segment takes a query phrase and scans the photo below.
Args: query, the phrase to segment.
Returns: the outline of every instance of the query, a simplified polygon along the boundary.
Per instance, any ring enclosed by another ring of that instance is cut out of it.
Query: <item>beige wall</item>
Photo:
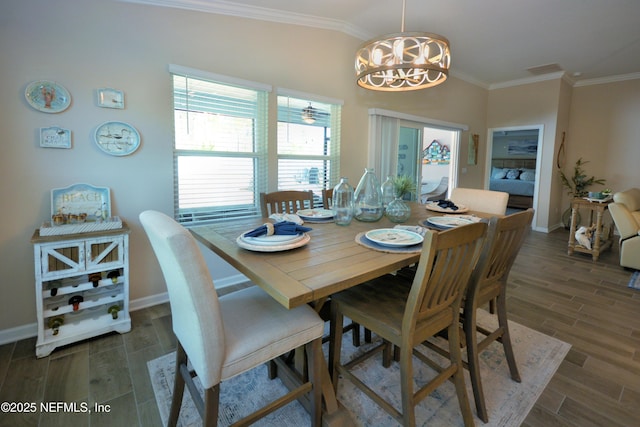
[[[557,126],[561,80],[559,79],[500,89],[492,90],[489,93],[487,124],[489,128],[544,125],[543,140],[541,157],[540,174],[538,184],[538,192],[540,196],[536,207],[536,217],[534,227],[539,230],[548,230],[553,228],[552,220],[559,219],[561,213],[556,201],[550,199],[549,195],[553,195],[558,182],[554,178],[553,166],[556,141]]]
[[[145,304],[166,291],[161,274],[136,217],[143,209],[155,209],[171,214],[173,209],[171,84],[166,65],[171,63],[344,100],[341,173],[357,183],[368,158],[368,108],[378,108],[467,125],[470,131],[462,133],[459,159],[468,172],[458,177],[459,186],[482,188],[485,176],[487,128],[544,124],[543,178],[538,225],[550,228],[560,220],[562,191],[554,168],[555,152],[563,130],[567,135],[567,165],[571,166],[580,155],[590,161],[588,171],[606,179],[613,190],[640,185],[638,162],[640,155],[640,80],[573,88],[559,80],[490,91],[454,78],[435,88],[411,93],[394,94],[369,92],[356,87],[353,72],[353,53],[360,41],[342,33],[185,11],[100,0],[26,0],[0,3],[0,83],[1,169],[0,198],[3,207],[0,226],[0,342],[35,333],[33,250],[29,240],[33,232],[50,214],[50,189],[81,182],[110,187],[114,211],[131,225],[131,297],[136,307]],[[131,156],[120,158],[106,156],[93,144],[92,135],[97,125],[110,120],[128,121],[142,133],[142,147]],[[39,113],[28,106],[23,95],[27,83],[42,79],[55,80],[72,92],[71,108],[59,114]],[[73,131],[73,148],[69,150],[39,148],[38,129],[53,124]],[[116,110],[95,107],[95,88],[112,87],[125,91],[126,109]],[[468,133],[481,134],[478,165],[466,165]],[[235,271],[210,255],[213,277],[219,281],[234,275]],[[275,114],[270,117],[270,139],[275,139]]]
[[[570,123],[568,128],[566,169],[570,171],[578,158],[589,161],[585,168],[589,175],[607,179],[605,186],[616,192],[633,187],[640,187],[640,79],[606,84],[578,87],[574,88],[571,102]]]
[[[141,210],[156,209],[171,214],[173,209],[172,148],[172,91],[167,65],[171,63],[344,100],[341,173],[357,183],[367,162],[368,108],[382,108],[429,118],[469,125],[469,131],[485,135],[486,90],[453,78],[435,89],[407,94],[372,93],[356,87],[353,72],[353,53],[360,41],[342,33],[178,10],[99,0],[24,0],[0,3],[0,81],[2,144],[0,197],[3,208],[0,225],[0,341],[35,332],[35,309],[32,232],[50,216],[50,189],[81,182],[110,187],[114,212],[131,225],[131,298],[139,307],[166,291],[161,274],[137,218]],[[120,158],[106,155],[97,149],[91,137],[97,125],[110,120],[126,121],[136,127],[142,136],[142,146],[132,155]],[[22,95],[27,84],[40,79],[55,80],[71,91],[72,106],[60,114],[44,114],[29,107]],[[53,125],[72,129],[73,146],[72,150],[39,148],[38,128]],[[98,108],[95,103],[95,88],[112,87],[125,91],[126,108],[122,110]],[[482,159],[460,179],[460,185],[481,186],[483,172]],[[234,271],[211,256],[212,274],[217,281],[233,275]],[[275,139],[275,116],[270,117],[270,138]],[[460,158],[466,159],[466,144],[462,144]]]

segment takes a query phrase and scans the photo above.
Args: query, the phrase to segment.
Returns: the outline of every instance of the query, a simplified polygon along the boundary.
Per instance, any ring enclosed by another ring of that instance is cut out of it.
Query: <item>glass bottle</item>
[[[55,316],[57,317],[49,318],[48,325],[51,330],[53,335],[58,335],[60,326],[64,325],[64,316]]]
[[[383,216],[384,210],[382,203],[382,196],[380,184],[373,168],[366,168],[364,173],[355,191],[354,212],[355,218],[360,221],[371,222],[378,221]]]
[[[116,304],[111,306],[108,309],[108,313],[112,315],[112,317],[114,320],[118,318],[118,313],[121,309],[119,305]]]
[[[395,199],[395,191],[393,181],[393,176],[389,175],[381,187],[382,199],[383,207],[386,208],[389,203]]]
[[[332,202],[332,208],[334,216],[334,221],[336,225],[341,225],[345,226],[350,224],[352,220],[354,211],[354,189],[350,186],[346,177],[342,177],[338,185],[333,189]]]

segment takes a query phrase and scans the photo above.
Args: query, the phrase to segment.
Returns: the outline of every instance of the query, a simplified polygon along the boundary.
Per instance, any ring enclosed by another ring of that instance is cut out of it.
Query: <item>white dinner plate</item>
[[[304,219],[328,219],[333,218],[334,215],[332,210],[320,208],[316,209],[305,209],[297,211],[297,215]]]
[[[291,242],[285,243],[280,243],[273,245],[269,245],[253,244],[246,241],[243,236],[239,236],[236,241],[238,245],[242,248],[253,251],[262,252],[273,252],[284,251],[293,249],[304,246],[310,241],[310,236],[305,233],[301,235],[300,239]]]
[[[419,234],[407,230],[399,229],[378,229],[367,232],[365,235],[368,239],[382,246],[395,247],[412,246],[420,243],[423,241],[423,237]]]
[[[287,245],[295,242],[300,240],[305,236],[301,233],[302,234],[288,235],[276,235],[252,237],[248,237],[243,234],[241,237],[244,241],[251,245],[270,246]]]
[[[440,217],[431,217],[426,220],[426,222],[436,227],[441,228],[452,228],[465,225],[471,224],[477,222],[477,221],[470,217],[460,216],[442,216]]]
[[[430,202],[426,204],[426,209],[437,212],[444,213],[451,213],[456,214],[468,212],[470,209],[467,207],[463,205],[455,205],[459,208],[456,210],[454,210],[450,208],[443,208],[439,206],[438,207],[438,203]]]

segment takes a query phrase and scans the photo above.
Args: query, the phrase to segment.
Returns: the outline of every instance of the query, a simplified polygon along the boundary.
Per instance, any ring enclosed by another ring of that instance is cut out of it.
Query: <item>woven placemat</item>
[[[366,232],[359,232],[355,238],[356,243],[360,244],[362,246],[382,252],[389,253],[418,253],[422,251],[422,243],[415,245],[403,247],[390,247],[381,245],[374,242],[370,240],[365,236]]]

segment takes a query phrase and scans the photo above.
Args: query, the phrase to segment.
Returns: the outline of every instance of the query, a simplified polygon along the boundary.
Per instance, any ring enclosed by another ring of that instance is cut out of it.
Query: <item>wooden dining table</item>
[[[397,249],[372,248],[355,241],[358,235],[374,229],[392,228],[396,225],[384,217],[377,222],[361,222],[354,219],[349,226],[339,226],[332,222],[316,223],[307,222],[303,225],[313,228],[308,233],[310,240],[306,245],[286,251],[264,252],[250,251],[239,246],[237,240],[242,234],[272,220],[265,218],[253,218],[189,228],[195,238],[243,274],[288,309],[312,302],[318,311],[329,296],[336,293],[418,262],[420,257],[420,251],[396,253]],[[349,425],[348,412],[339,408],[327,369],[323,369],[323,393],[325,405],[324,425]],[[411,217],[401,225],[424,226],[427,218],[435,216],[448,216],[449,214],[429,210],[422,204],[410,201]],[[455,213],[461,215],[472,215],[487,219],[488,214],[470,211]]]

